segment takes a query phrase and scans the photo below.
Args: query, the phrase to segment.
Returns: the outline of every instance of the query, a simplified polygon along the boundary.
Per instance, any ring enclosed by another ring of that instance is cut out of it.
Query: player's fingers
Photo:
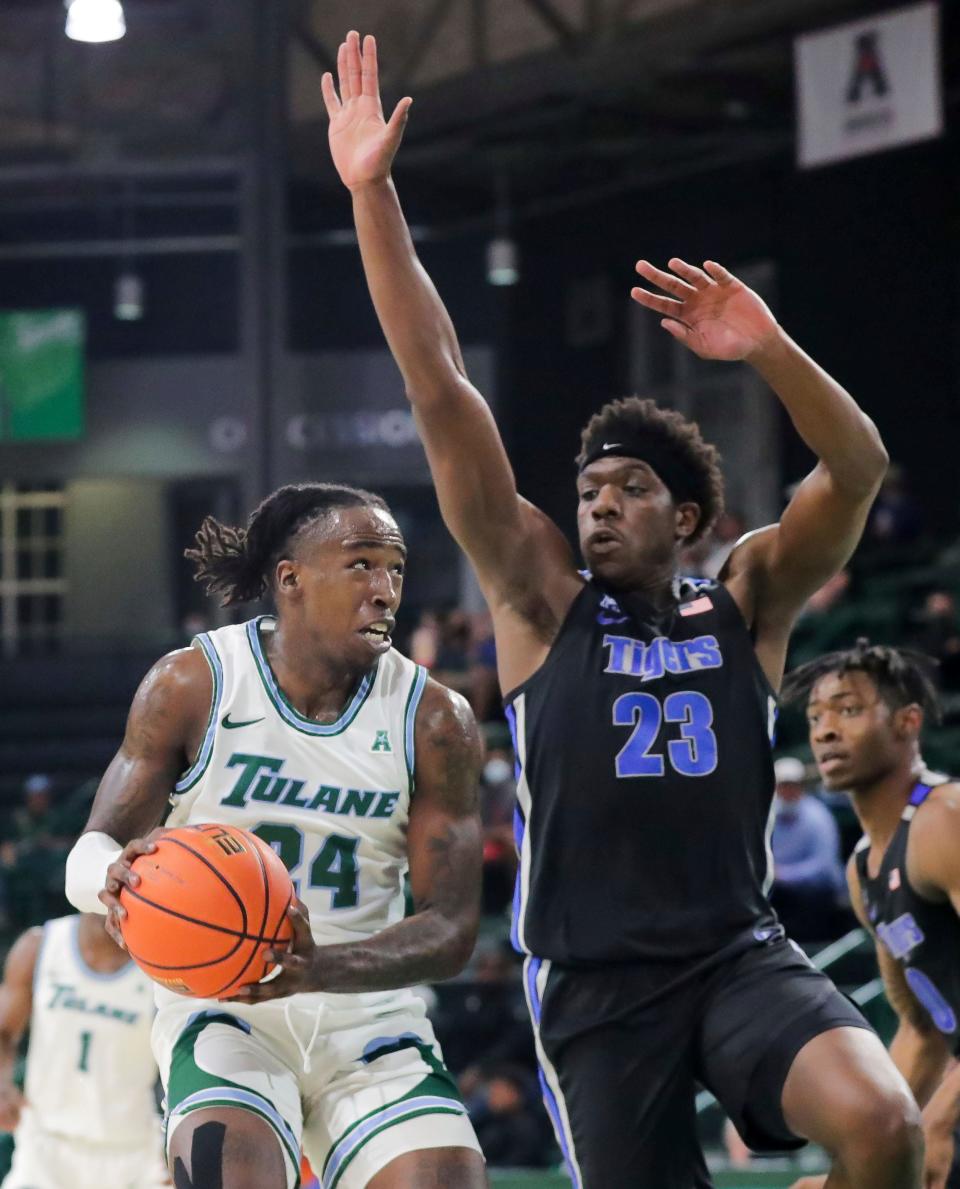
[[[690,330],[686,325],[674,318],[665,318],[660,322],[661,327],[666,330],[676,339],[688,346]]]
[[[389,140],[398,144],[403,134],[413,100],[409,97],[404,97],[397,104],[387,125],[387,131]]]
[[[293,952],[313,947],[313,939],[310,925],[308,909],[299,901],[290,905],[287,911],[293,930]]]
[[[375,37],[369,34],[364,37],[361,60],[361,86],[363,95],[379,99],[377,50]]]
[[[631,290],[631,297],[640,304],[647,308],[659,313],[669,315],[675,315],[683,309],[683,303],[677,300],[659,295],[634,286]]]
[[[337,64],[339,91],[342,102],[346,103],[351,97],[349,75],[347,64],[347,42],[343,41],[338,48]]]
[[[736,281],[736,277],[720,264],[714,261],[709,260],[704,262],[704,271],[715,281],[721,285],[727,285]]]
[[[362,66],[359,34],[355,31],[349,31],[347,39],[347,52],[346,59],[351,98],[358,98],[362,92]]]
[[[341,109],[342,105],[336,91],[332,74],[329,71],[323,74],[321,81],[321,90],[328,116],[331,120]]]
[[[696,291],[694,287],[672,274],[658,268],[646,260],[639,260],[636,265],[636,271],[647,280],[679,298],[687,297]]]
[[[670,268],[678,275],[696,289],[704,289],[712,283],[710,277],[700,269],[677,257],[673,257],[668,262]]]
[[[118,860],[107,868],[105,888],[117,894],[123,886],[134,888],[140,884],[141,880],[139,875],[134,872],[128,862]]]

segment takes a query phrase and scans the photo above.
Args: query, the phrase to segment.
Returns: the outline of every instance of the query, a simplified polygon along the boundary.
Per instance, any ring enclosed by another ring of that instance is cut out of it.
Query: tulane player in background
[[[859,919],[872,935],[887,996],[900,1021],[889,1051],[922,1107],[926,1149],[923,1189],[960,1189],[960,1164],[954,1138],[960,1118],[960,933],[960,783],[929,771],[922,760],[920,740],[925,718],[939,719],[938,699],[930,676],[934,663],[919,654],[860,641],[855,648],[822,656],[790,674],[784,686],[784,698],[805,701],[811,745],[825,788],[849,792],[865,835],[847,865],[851,900]],[[809,1178],[803,1189],[818,1189],[821,1182]]]
[[[14,1161],[2,1189],[159,1189],[171,1185],[163,1163],[160,1118],[156,1104],[157,1065],[149,1045],[154,1013],[153,984],[108,935],[102,915],[82,914],[51,920],[22,934],[8,953],[0,993],[0,1130],[15,1132]],[[29,1041],[23,1094],[13,1081],[18,1044],[29,1027]]]
[[[350,33],[338,56],[339,86],[323,78],[333,161],[350,191],[363,262],[376,310],[406,383],[447,524],[473,563],[494,619],[499,672],[519,759],[517,834],[520,856],[514,937],[522,951],[547,1104],[576,1186],[687,1189],[710,1184],[695,1131],[695,1083],[708,1085],[754,1148],[786,1148],[816,1139],[833,1155],[830,1189],[910,1189],[918,1183],[921,1145],[917,1108],[904,1081],[860,1015],[785,939],[767,900],[766,829],[774,785],[769,734],[791,626],[804,601],[852,554],[888,461],[876,429],[850,397],[788,338],[760,299],[717,263],[700,269],[673,259],[670,274],[641,261],[637,270],[669,296],[634,290],[636,301],[663,314],[665,329],[704,359],[747,360],[771,385],[819,462],[796,492],[780,523],[752,533],[734,549],[720,582],[689,582],[676,575],[680,549],[708,529],[722,505],[717,453],[683,417],[636,398],[606,405],[583,431],[577,480],[580,545],[593,576],[585,580],[560,529],[521,497],[488,406],[468,380],[451,320],[416,256],[389,173],[411,101],[402,99],[387,123],[381,112],[374,41]]]
[[[299,1181],[301,1147],[326,1189],[479,1189],[486,1184],[482,1155],[419,998],[406,988],[457,974],[472,953],[479,917],[481,848],[477,796],[481,749],[475,721],[466,703],[392,648],[391,634],[402,590],[406,551],[400,531],[382,498],[350,487],[318,483],[279,488],[254,511],[244,531],[207,518],[189,555],[206,585],[232,605],[270,596],[277,614],[214,630],[159,661],[143,681],[132,706],[122,747],[103,778],[85,832],[67,861],[67,893],[78,907],[107,908],[116,929],[121,884],[136,885],[130,862],[155,845],[147,838],[173,800],[167,826],[216,821],[252,830],[277,849],[293,877],[301,903],[291,909],[295,950],[272,957],[284,967],[279,977],[226,1002],[185,998],[158,986],[154,1045],[166,1093],[168,1159],[178,1189],[292,1189]],[[404,876],[409,871],[415,912],[405,920]]]

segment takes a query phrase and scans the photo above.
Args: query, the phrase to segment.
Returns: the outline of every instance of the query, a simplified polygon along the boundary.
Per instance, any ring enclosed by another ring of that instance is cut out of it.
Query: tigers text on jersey
[[[406,833],[415,762],[414,731],[417,710],[426,680],[426,671],[392,649],[377,660],[336,722],[324,725],[303,716],[287,701],[269,665],[264,642],[276,621],[264,616],[244,624],[226,626],[196,639],[212,670],[214,690],[207,731],[195,763],[177,783],[168,826],[217,822],[251,830],[275,849],[291,873],[298,894],[309,909],[312,932],[318,944],[366,939],[404,916],[403,880],[407,869]]]
[[[521,861],[514,907],[514,943],[533,956],[571,965],[631,960],[682,961],[712,956],[730,944],[760,942],[781,932],[765,897],[773,779],[771,740],[777,703],[756,658],[748,629],[731,595],[717,582],[682,580],[676,606],[661,618],[636,598],[615,598],[590,580],[576,598],[542,667],[506,699],[518,760],[518,808],[515,825]]]
[[[950,901],[935,902],[920,897],[910,885],[907,875],[907,850],[911,822],[931,792],[934,778],[919,782],[914,787],[897,829],[886,850],[876,877],[871,879],[868,869],[869,839],[863,839],[855,851],[855,863],[867,917],[881,944],[901,966],[907,983],[938,1029],[947,1036],[954,1056],[960,1053],[960,918]]]
[[[132,961],[113,973],[100,973],[87,966],[79,949],[79,914],[46,922],[35,968],[32,1010],[24,1092],[37,1124],[47,1133],[126,1148],[142,1145],[145,1155],[155,1147],[157,1112],[154,1094],[158,1073],[149,1042],[155,1013],[152,982]]]

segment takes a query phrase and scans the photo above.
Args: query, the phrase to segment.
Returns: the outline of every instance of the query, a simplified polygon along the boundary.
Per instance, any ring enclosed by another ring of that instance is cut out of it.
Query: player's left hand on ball
[[[287,950],[269,948],[264,951],[264,960],[280,967],[280,973],[266,982],[255,983],[242,988],[233,998],[236,1002],[246,1004],[258,1003],[299,993],[318,990],[315,980],[316,974],[315,959],[318,948],[313,939],[309,921],[309,913],[302,901],[297,900],[287,911],[293,930],[293,936]]]

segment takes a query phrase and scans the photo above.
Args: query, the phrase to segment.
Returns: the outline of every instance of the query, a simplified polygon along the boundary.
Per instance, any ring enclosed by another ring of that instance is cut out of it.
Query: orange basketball
[[[245,985],[260,981],[271,969],[261,956],[269,946],[284,948],[293,935],[287,912],[295,893],[287,870],[273,849],[249,831],[217,823],[175,828],[158,838],[156,852],[138,857],[131,867],[142,880],[136,889],[123,888],[120,899],[127,914],[120,927],[130,956],[149,977],[171,990],[188,996],[228,998]]]

